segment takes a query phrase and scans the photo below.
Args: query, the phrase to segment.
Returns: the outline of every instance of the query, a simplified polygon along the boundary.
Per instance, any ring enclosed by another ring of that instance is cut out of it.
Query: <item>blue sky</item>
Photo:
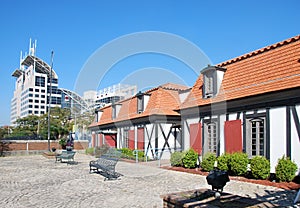
[[[52,49],[54,53],[54,69],[59,77],[59,87],[73,90],[78,76],[96,51],[117,39],[126,35],[148,31],[156,31],[176,35],[196,45],[210,60],[213,65],[254,50],[283,40],[299,34],[300,6],[300,0],[267,0],[237,1],[233,0],[217,1],[192,0],[188,1],[168,0],[130,0],[126,1],[118,0],[81,1],[57,0],[50,1],[28,0],[24,1],[10,0],[2,0],[0,4],[0,25],[1,29],[0,50],[0,88],[1,92],[0,107],[0,126],[10,124],[10,102],[13,95],[15,78],[10,75],[19,65],[20,51],[27,52],[30,38],[37,40],[37,56],[49,63]],[[142,71],[146,72],[143,83],[151,79],[157,79],[146,84],[151,87],[162,82],[179,81],[192,87],[197,75],[189,67],[174,57],[153,53],[144,53],[124,58],[113,65],[98,82],[98,89],[121,82],[139,80],[134,76]],[[155,77],[148,77],[148,72],[156,73]],[[160,76],[163,72],[167,72],[166,75]]]

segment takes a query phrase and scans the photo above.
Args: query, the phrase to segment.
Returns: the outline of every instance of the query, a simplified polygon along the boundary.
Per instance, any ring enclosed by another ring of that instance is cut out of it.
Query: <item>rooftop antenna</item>
[[[20,61],[19,65],[20,63],[19,69],[23,70],[22,69],[22,65],[21,65],[23,57],[22,56],[22,49],[20,52]]]
[[[33,44],[31,39],[30,37],[29,51],[29,55],[34,56],[35,56],[36,46],[36,41],[37,43],[36,39]]]
[[[36,50],[37,44],[37,40],[35,40],[34,47],[34,57],[36,54]]]

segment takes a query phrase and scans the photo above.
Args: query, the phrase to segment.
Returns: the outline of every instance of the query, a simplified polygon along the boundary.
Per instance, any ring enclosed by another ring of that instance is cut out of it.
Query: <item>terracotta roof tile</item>
[[[179,91],[178,87],[170,89],[165,86],[161,86],[147,91],[147,93],[151,96],[146,107],[145,111],[139,114],[137,112],[137,97],[135,96],[131,98],[119,102],[117,103],[122,105],[118,115],[116,119],[112,120],[112,106],[108,106],[101,109],[103,112],[99,123],[93,123],[90,127],[108,124],[111,124],[117,122],[126,121],[131,119],[135,119],[143,117],[147,117],[153,115],[177,116],[180,114],[174,110],[179,107],[180,103],[179,96]],[[173,85],[168,84],[169,87]],[[182,89],[182,85],[180,88]]]
[[[222,67],[227,69],[222,82],[220,93],[213,99],[202,99],[202,87],[203,83],[201,74],[192,89],[190,94],[180,108],[186,108],[203,105],[224,100],[230,100],[240,98],[287,89],[298,87],[300,87],[300,35],[294,37],[272,45],[241,56],[219,64],[217,66]]]

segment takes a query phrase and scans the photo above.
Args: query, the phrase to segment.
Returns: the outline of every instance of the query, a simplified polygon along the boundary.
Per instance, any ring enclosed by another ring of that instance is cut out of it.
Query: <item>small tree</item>
[[[230,164],[229,166],[231,156],[229,155],[231,154],[225,153],[223,154],[217,158],[217,168],[221,170],[226,171],[230,170]]]
[[[251,172],[254,178],[257,179],[267,179],[270,174],[270,164],[269,160],[268,160],[263,156],[254,156],[250,161]]]
[[[181,166],[183,166],[183,162],[184,152],[175,152],[171,154],[171,156],[170,160],[171,166],[183,167]]]
[[[290,158],[283,156],[283,157],[279,159],[277,165],[275,169],[276,173],[276,177],[278,181],[283,182],[288,182],[292,181],[295,176],[295,174],[297,170],[297,164],[290,160]]]
[[[214,169],[214,164],[217,159],[215,154],[213,153],[206,153],[203,158],[202,163],[201,161],[201,166],[204,171],[210,171]]]
[[[191,148],[191,149],[188,150],[184,155],[183,160],[182,158],[183,166],[186,168],[195,168],[197,164],[198,156],[197,152]]]
[[[248,155],[246,153],[236,152],[232,154],[231,153],[230,163],[229,163],[232,174],[239,176],[243,175],[247,173],[247,167],[249,162]]]

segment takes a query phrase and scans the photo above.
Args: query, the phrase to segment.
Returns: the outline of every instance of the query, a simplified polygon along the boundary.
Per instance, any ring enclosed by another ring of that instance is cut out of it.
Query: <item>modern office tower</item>
[[[50,68],[52,67],[41,59],[36,56],[36,41],[32,44],[30,39],[29,54],[23,57],[21,52],[19,69],[16,69],[11,75],[16,78],[15,88],[13,97],[11,101],[11,125],[19,118],[25,117],[29,115],[41,115],[47,113],[48,107],[51,99],[50,107],[61,107],[61,92],[58,88],[58,77],[54,70]]]

